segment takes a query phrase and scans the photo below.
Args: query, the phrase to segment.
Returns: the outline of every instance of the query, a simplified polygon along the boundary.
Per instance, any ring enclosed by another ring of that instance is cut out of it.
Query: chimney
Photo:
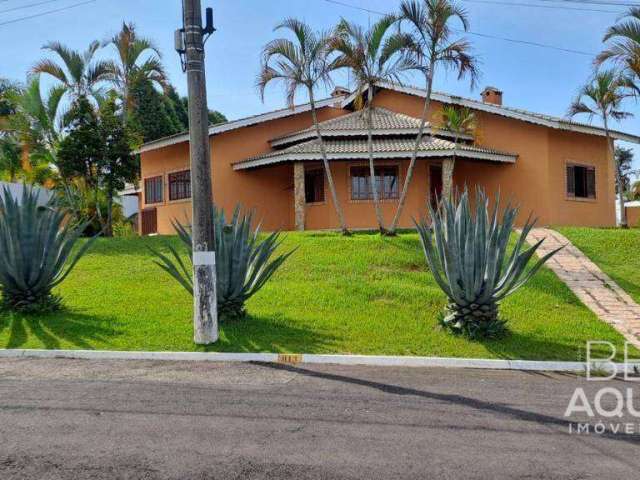
[[[481,92],[482,102],[502,106],[502,96],[503,92],[495,87],[488,86]]]

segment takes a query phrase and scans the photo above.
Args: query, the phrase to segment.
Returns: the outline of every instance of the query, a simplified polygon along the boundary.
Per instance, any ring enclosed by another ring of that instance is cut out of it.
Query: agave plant
[[[518,212],[517,208],[507,206],[500,217],[498,199],[491,212],[488,199],[482,190],[477,190],[474,215],[466,189],[459,197],[444,198],[436,210],[429,206],[432,224],[422,221],[417,227],[427,262],[435,280],[449,299],[441,324],[456,333],[461,333],[473,338],[498,337],[506,332],[506,321],[499,317],[499,305],[502,300],[525,284],[559,249],[554,250],[541,258],[528,270],[527,265],[544,240],[539,241],[529,248],[524,248],[526,236],[536,223],[529,216],[512,250],[508,252],[509,239]]]
[[[252,213],[242,214],[237,206],[228,225],[223,210],[214,209],[217,293],[218,315],[221,320],[230,320],[243,318],[246,314],[245,303],[253,295],[260,290],[274,273],[293,252],[289,252],[270,260],[274,252],[281,243],[279,232],[270,233],[263,241],[258,241],[259,225],[253,232],[251,228]],[[167,244],[170,256],[152,249],[157,258],[154,262],[179,282],[189,293],[193,296],[192,269],[192,245],[191,228],[174,221],[173,225],[188,254],[191,264],[187,266],[178,251],[171,245]]]
[[[55,310],[61,306],[61,299],[52,293],[52,289],[63,281],[92,244],[93,238],[86,242],[74,252],[73,248],[84,229],[84,225],[72,226],[65,221],[66,214],[64,209],[58,207],[54,200],[42,205],[39,192],[25,185],[19,198],[15,198],[6,186],[0,198],[0,290],[2,294],[1,307],[8,310],[28,312],[39,312]]]

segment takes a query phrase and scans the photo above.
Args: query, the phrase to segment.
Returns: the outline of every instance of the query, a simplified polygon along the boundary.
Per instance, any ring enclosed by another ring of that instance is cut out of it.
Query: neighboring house
[[[629,201],[625,203],[625,211],[627,219],[627,223],[629,227],[640,227],[640,201]]]
[[[533,211],[540,224],[615,226],[614,178],[603,129],[563,119],[502,106],[502,92],[489,87],[482,92],[482,102],[435,92],[429,117],[434,122],[433,137],[425,137],[420,147],[418,160],[400,226],[411,227],[414,219],[426,215],[427,205],[440,192],[442,183],[441,160],[454,154],[453,136],[438,129],[437,112],[446,104],[465,106],[475,111],[477,126],[473,136],[462,139],[455,153],[457,159],[453,175],[454,186],[459,189],[480,186],[493,196],[499,192],[504,202],[509,200],[521,206],[519,224]],[[323,173],[319,148],[307,104],[209,127],[215,203],[229,212],[238,204],[255,210],[265,229],[335,229],[338,223]],[[355,95],[338,88],[332,97],[318,102],[318,113],[338,193],[349,228],[360,229],[377,227],[368,182],[366,127],[361,111],[354,111]],[[381,195],[385,220],[389,224],[395,211],[414,143],[425,94],[424,90],[385,83],[378,85],[374,101],[374,152],[376,169],[383,181]],[[180,134],[147,143],[141,147],[142,233],[172,233],[171,219],[186,221],[191,214],[188,134]],[[613,139],[640,143],[640,137],[612,131]],[[306,204],[295,202],[294,198],[306,198]],[[305,220],[296,225],[296,217]]]
[[[123,212],[124,218],[130,218],[139,213],[140,207],[140,198],[141,190],[137,184],[126,184],[123,191],[119,192],[117,201],[121,204]]]

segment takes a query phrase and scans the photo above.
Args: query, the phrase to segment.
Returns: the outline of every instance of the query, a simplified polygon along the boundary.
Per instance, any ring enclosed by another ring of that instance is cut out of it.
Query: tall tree
[[[140,135],[143,141],[147,142],[183,131],[185,128],[176,114],[171,101],[162,95],[156,90],[151,82],[143,78],[136,80],[132,86],[130,94],[132,100],[131,109],[128,122]]]
[[[412,56],[405,54],[408,48],[413,48],[413,39],[408,35],[391,29],[398,19],[394,16],[388,15],[381,18],[367,30],[344,19],[337,25],[332,47],[339,55],[333,62],[335,67],[346,67],[351,73],[356,82],[357,102],[361,107],[364,102],[364,110],[368,132],[367,139],[367,146],[369,161],[369,187],[372,192],[374,207],[379,230],[383,234],[387,234],[379,200],[379,191],[382,187],[382,182],[377,182],[373,157],[373,128],[372,113],[375,84],[382,81],[395,81],[402,84],[404,73],[420,68]],[[363,97],[366,90],[367,94],[366,102]]]
[[[630,190],[631,182],[631,176],[634,172],[632,166],[634,156],[633,149],[616,146],[614,153],[619,172],[620,183],[619,183],[616,176],[616,192],[622,191],[624,195]]]
[[[590,120],[595,116],[602,120],[605,131],[608,151],[617,184],[621,185],[620,169],[614,151],[613,139],[610,134],[609,123],[610,119],[619,120],[632,116],[629,112],[622,110],[622,104],[626,98],[633,96],[636,92],[634,83],[630,80],[628,76],[612,70],[602,70],[595,73],[593,79],[582,87],[569,109],[568,114],[571,117],[581,114],[587,114]],[[627,223],[622,189],[619,189],[618,196],[620,211],[620,225],[623,229],[628,227]]]
[[[442,111],[442,129],[454,135],[454,151],[451,159],[445,159],[443,162],[443,183],[442,198],[449,198],[453,192],[452,185],[453,172],[455,165],[457,148],[461,137],[471,134],[475,127],[475,115],[469,108],[445,105]]]
[[[59,82],[64,89],[65,93],[73,102],[81,97],[88,98],[93,98],[99,101],[103,96],[98,84],[108,78],[110,62],[106,61],[94,61],[95,52],[100,48],[100,43],[94,40],[84,52],[80,52],[70,49],[59,42],[49,42],[42,48],[55,54],[60,59],[61,63],[48,59],[39,60],[31,69],[31,73],[50,75]]]
[[[285,38],[278,38],[271,41],[264,47],[262,54],[262,64],[257,84],[263,102],[266,85],[274,81],[280,81],[285,86],[287,104],[293,109],[296,93],[302,89],[308,95],[313,124],[322,155],[323,164],[333,203],[338,219],[342,233],[349,234],[341,205],[338,198],[327,155],[326,149],[319,124],[315,99],[315,90],[321,84],[327,85],[331,84],[330,74],[337,64],[330,62],[328,57],[331,52],[331,36],[324,33],[316,33],[308,25],[301,21],[293,18],[288,18],[275,27],[274,31],[287,30],[293,34],[295,42]]]
[[[132,107],[133,99],[131,92],[132,86],[139,80],[143,79],[163,88],[167,85],[165,72],[161,62],[161,55],[159,50],[150,39],[138,36],[134,24],[123,22],[121,30],[104,45],[114,47],[117,53],[117,61],[107,62],[107,72],[105,78],[113,83],[122,101],[122,119],[125,124],[128,118],[128,113]]]
[[[409,25],[412,44],[410,52],[414,54],[424,76],[426,92],[420,123],[410,161],[395,215],[390,230],[394,233],[405,205],[409,187],[412,180],[417,156],[423,137],[430,106],[434,78],[439,68],[455,72],[459,80],[469,76],[473,88],[479,75],[477,60],[472,53],[470,43],[464,39],[452,39],[452,24],[459,23],[464,31],[468,31],[469,23],[466,11],[454,1],[448,0],[403,0],[400,7],[399,22]],[[451,179],[443,179],[443,183],[450,183]]]
[[[626,14],[621,17],[618,22],[607,30],[603,38],[606,48],[595,58],[595,64],[599,66],[605,63],[612,63],[621,69],[636,82],[640,79],[640,7],[636,6],[630,8]]]
[[[66,135],[60,143],[57,156],[58,160],[57,166],[63,178],[71,179],[81,178],[88,191],[93,193],[98,221],[103,224],[102,216],[99,208],[100,186],[98,171],[100,166],[104,140],[102,140],[98,116],[90,102],[85,96],[80,96],[74,103],[69,112],[69,121],[65,130]]]
[[[131,151],[132,140],[131,135],[127,127],[123,125],[121,119],[117,114],[116,98],[111,96],[100,106],[99,117],[99,129],[102,142],[102,151],[98,162],[97,169],[99,180],[106,195],[107,201],[107,217],[105,227],[105,236],[113,236],[113,212],[114,198],[119,191],[123,190],[127,182],[132,183],[137,180],[139,165],[136,157]]]

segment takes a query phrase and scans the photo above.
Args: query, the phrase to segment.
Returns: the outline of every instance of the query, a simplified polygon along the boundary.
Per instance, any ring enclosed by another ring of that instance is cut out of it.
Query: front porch
[[[456,164],[465,172],[472,169],[481,177],[490,178],[495,167],[515,162],[515,156],[467,145],[456,146],[451,142],[433,137],[423,139],[418,153],[416,165],[399,226],[404,228],[413,226],[413,219],[426,215],[428,203],[451,191],[454,185]],[[334,208],[318,142],[314,140],[282,150],[234,164],[234,169],[240,171],[255,171],[256,175],[268,168],[284,163],[290,163],[292,199],[293,225],[296,230],[322,230],[339,228],[339,221]],[[325,140],[327,154],[338,200],[343,210],[348,229],[365,229],[376,228],[377,224],[374,212],[366,139],[352,139],[347,141]],[[388,224],[395,214],[410,162],[414,139],[406,138],[401,141],[397,139],[373,140],[375,179],[373,183],[377,186],[384,220]],[[467,176],[464,172],[456,183],[464,186]]]

